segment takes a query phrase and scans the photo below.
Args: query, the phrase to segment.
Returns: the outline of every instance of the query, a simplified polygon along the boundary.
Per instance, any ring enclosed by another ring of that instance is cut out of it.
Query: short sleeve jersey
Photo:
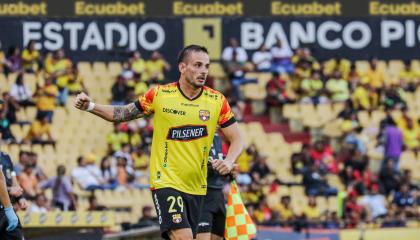
[[[236,121],[229,105],[225,97],[220,93],[208,87],[203,87],[199,95],[193,99],[187,98],[180,89],[178,82],[165,85],[160,85],[151,89],[136,102],[136,106],[147,115],[154,114],[154,130],[150,163],[150,183],[152,189],[168,188],[169,187],[185,193],[196,195],[205,195],[207,190],[207,166],[209,153],[215,132],[218,125],[222,128],[230,126]]]

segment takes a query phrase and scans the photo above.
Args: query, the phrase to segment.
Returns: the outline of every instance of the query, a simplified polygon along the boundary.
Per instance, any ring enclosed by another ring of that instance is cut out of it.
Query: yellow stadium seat
[[[418,71],[420,71],[420,60],[413,59],[411,62],[411,66],[413,70]]]
[[[16,115],[17,121],[23,122],[26,121],[30,121],[30,120],[26,114],[24,110],[25,109],[21,109],[18,111],[16,111]]]
[[[297,104],[287,104],[283,106],[283,116],[287,118],[288,119],[299,119],[300,117],[299,105]]]
[[[254,72],[250,72],[245,75],[245,78],[250,79],[257,79],[257,84],[265,89],[266,84],[271,80],[272,76],[272,74],[270,73],[264,73]]]
[[[17,77],[17,73],[9,73],[8,77],[7,78],[7,89],[10,89],[11,87],[15,82]]]
[[[400,161],[400,165],[401,169],[412,169],[414,165],[415,166],[417,165],[416,162],[417,162],[416,157],[413,151],[404,151],[401,155]]]
[[[332,108],[335,116],[337,116],[345,107],[344,103],[333,103]]]
[[[15,124],[11,125],[10,124],[10,129],[12,133],[16,138],[17,141],[21,141],[25,136],[26,133],[23,132],[21,127],[19,125]]]
[[[373,111],[371,117],[371,122],[375,124],[377,126],[379,126],[380,121],[384,119],[386,115],[384,111],[382,110],[375,110],[377,111]]]
[[[322,127],[323,123],[323,122],[319,116],[313,113],[310,113],[302,117],[303,125],[308,127],[311,128],[318,128]],[[304,112],[303,110],[302,115]]]
[[[364,60],[359,60],[355,62],[356,69],[359,73],[363,73],[362,74],[367,72],[370,68],[369,62]]]
[[[108,65],[108,70],[110,75],[113,76],[118,76],[122,71],[122,66],[120,62],[109,62]]]
[[[210,65],[209,70],[209,75],[210,75],[217,79],[224,79],[226,78],[226,74],[224,70],[222,65],[220,63],[216,62],[212,62]]]
[[[251,134],[258,134],[265,133],[263,128],[260,122],[250,122],[246,125],[248,125],[248,129]]]
[[[324,126],[323,130],[322,131],[323,134],[330,137],[339,137],[343,134],[341,129],[341,125],[342,121],[338,119],[333,120],[335,121],[330,122]]]
[[[92,67],[90,63],[88,62],[79,62],[77,65],[78,69],[80,73],[80,74],[85,75],[93,75]]]
[[[33,93],[34,93],[36,89],[37,79],[36,75],[34,74],[24,74],[24,77],[23,75],[25,85],[27,85],[32,92]]]
[[[300,106],[300,114],[302,118],[304,118],[308,116],[309,115],[316,115],[316,110],[314,105],[312,104],[303,104],[301,105]]]
[[[244,95],[247,99],[254,100],[264,100],[266,96],[266,93],[265,88],[264,88],[257,84],[248,84],[244,86],[243,87],[244,91]]]
[[[36,117],[37,110],[36,107],[30,106],[32,107],[27,107],[25,110],[27,116],[30,121],[34,121]]]
[[[97,62],[93,62],[92,67],[92,68],[94,75],[98,76],[107,75],[108,75],[108,70],[106,64],[103,62],[95,61]]]
[[[387,65],[386,61],[382,60],[379,60],[377,63],[377,68],[378,70],[382,70],[382,71],[386,72],[388,68]]]
[[[388,64],[388,70],[390,74],[394,75],[398,75],[400,72],[400,71],[404,69],[404,64],[402,60],[390,60]]]
[[[369,126],[370,122],[371,122],[371,118],[368,112],[366,111],[359,111],[358,114],[359,123],[364,127]]]
[[[7,79],[3,73],[0,73],[0,89],[1,91],[5,91],[7,86],[8,86],[8,81]]]

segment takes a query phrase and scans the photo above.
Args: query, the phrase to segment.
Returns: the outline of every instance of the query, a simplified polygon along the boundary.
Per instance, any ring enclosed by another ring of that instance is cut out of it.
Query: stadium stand
[[[321,63],[306,49],[296,49],[294,53],[283,57],[289,61],[277,63],[269,72],[256,72],[247,67],[253,63],[233,63],[242,66],[240,76],[228,71],[231,63],[215,62],[210,66],[210,75],[215,79],[214,86],[226,94],[234,110],[243,117],[240,126],[248,147],[239,160],[238,183],[249,211],[259,225],[277,225],[294,227],[298,224],[306,224],[314,228],[354,228],[362,221],[374,228],[383,227],[418,226],[419,209],[420,153],[420,87],[420,62],[414,59],[408,66],[401,60],[379,61],[375,59],[351,62],[345,59],[332,59]],[[89,209],[103,209],[105,214],[115,214],[115,223],[99,223],[111,227],[111,231],[121,230],[124,222],[135,224],[142,216],[142,209],[153,204],[147,185],[147,162],[153,128],[150,118],[114,125],[77,110],[72,106],[73,94],[60,105],[53,104],[52,108],[40,108],[40,101],[45,101],[45,80],[50,77],[47,69],[38,69],[31,73],[21,68],[0,73],[1,92],[9,92],[19,75],[23,74],[23,84],[32,92],[44,91],[29,100],[33,103],[22,107],[14,97],[2,95],[6,102],[1,113],[3,148],[21,169],[30,168],[38,182],[44,181],[39,169],[48,177],[55,177],[58,165],[66,165],[68,176],[73,175],[72,187],[77,199],[75,206],[81,220]],[[69,64],[62,75],[67,81],[54,96],[54,100],[75,81],[80,81],[96,102],[131,102],[145,88],[171,80],[167,79],[152,82],[139,76],[143,74],[133,69],[131,58],[124,62],[81,62]],[[45,190],[48,202],[40,207],[35,199],[31,204],[48,212],[48,220],[57,208],[52,190]],[[38,114],[47,111],[53,111],[52,119],[48,125],[35,125]],[[76,171],[90,168],[93,180],[77,177]],[[32,131],[47,141],[24,141]],[[52,53],[52,67],[64,60],[57,56],[58,52]],[[37,169],[33,159],[22,159],[22,152],[37,156]],[[26,220],[31,212],[21,213],[25,225],[38,224]],[[235,81],[240,82],[238,95],[233,88]],[[64,224],[72,213],[63,212]],[[313,71],[319,73],[319,79],[311,79]],[[35,192],[39,194],[43,192],[35,183]],[[80,77],[72,70],[72,64],[76,66]],[[162,77],[167,69],[161,67]],[[92,196],[96,197],[98,203],[93,203]],[[109,159],[108,165],[101,163]],[[309,87],[304,87],[306,79]]]

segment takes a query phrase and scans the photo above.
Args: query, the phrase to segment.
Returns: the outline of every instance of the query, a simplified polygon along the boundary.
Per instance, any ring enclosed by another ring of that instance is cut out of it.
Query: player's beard
[[[201,82],[201,80],[196,77],[190,77],[186,76],[186,79],[190,86],[194,87],[196,89],[202,88],[205,84],[206,81],[205,80]]]

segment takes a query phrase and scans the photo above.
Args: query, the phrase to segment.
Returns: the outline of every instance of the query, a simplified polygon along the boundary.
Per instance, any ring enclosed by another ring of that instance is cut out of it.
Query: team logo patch
[[[202,121],[206,121],[210,119],[210,112],[207,110],[200,110],[199,113],[199,117]]]
[[[172,216],[172,221],[177,224],[183,221],[182,220],[181,214],[175,214],[173,215]]]

